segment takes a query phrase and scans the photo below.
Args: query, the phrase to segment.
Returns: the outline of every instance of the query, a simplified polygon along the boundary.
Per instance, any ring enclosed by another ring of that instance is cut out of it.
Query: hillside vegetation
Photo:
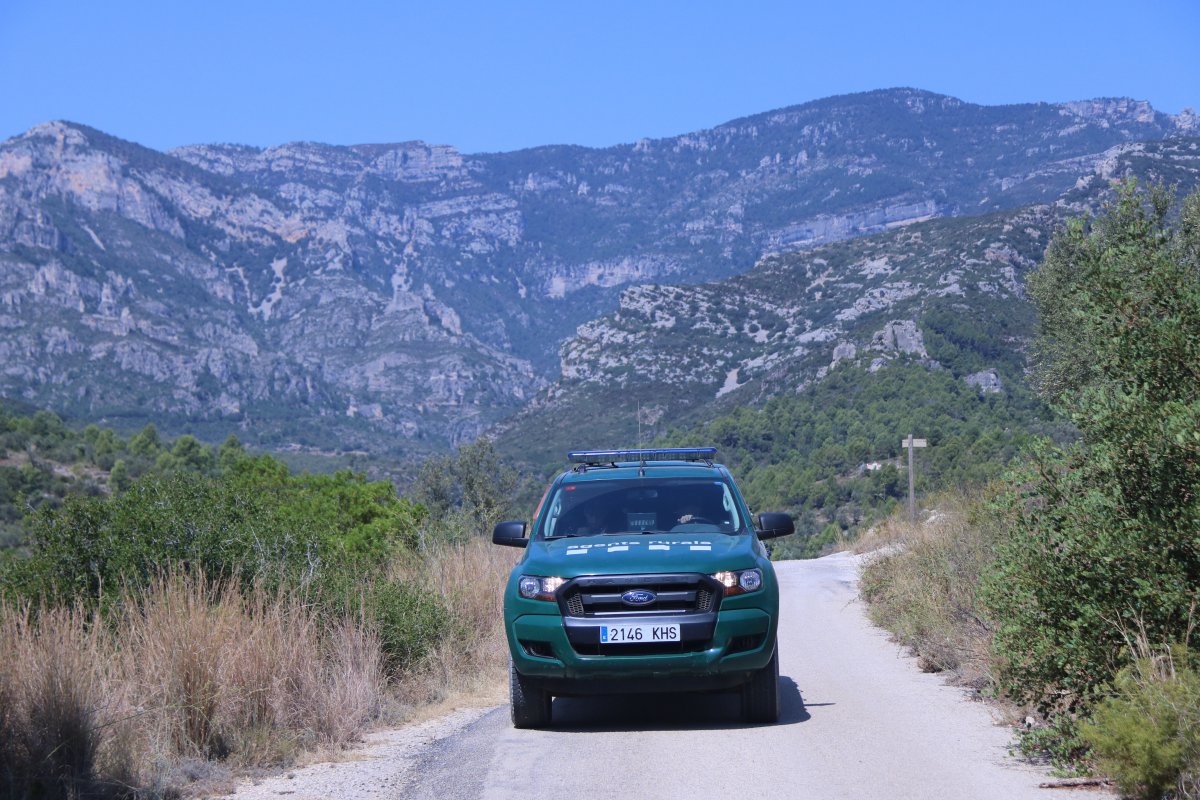
[[[1130,183],[1100,218],[1076,220],[1054,238],[1042,267],[1029,278],[1029,291],[1039,313],[1033,352],[1034,382],[1041,397],[1074,425],[1079,435],[1066,443],[1040,439],[986,499],[945,512],[943,498],[933,519],[916,530],[901,531],[902,548],[874,560],[864,574],[864,591],[877,617],[937,667],[962,670],[1039,714],[1049,726],[1026,735],[1026,747],[1066,759],[1083,757],[1115,779],[1125,793],[1145,798],[1200,797],[1200,675],[1195,653],[1200,645],[1200,296],[1200,192],[1177,205],[1162,187],[1140,192]]]
[[[1001,474],[1012,459],[1033,442],[1034,434],[1066,429],[1039,403],[1022,390],[1006,394],[983,394],[946,371],[932,371],[915,364],[896,364],[871,375],[851,366],[834,370],[828,378],[802,395],[775,398],[759,409],[743,409],[720,417],[687,434],[665,440],[674,444],[716,444],[722,460],[734,469],[751,505],[757,510],[788,510],[796,516],[798,536],[776,543],[775,557],[814,557],[892,512],[907,496],[907,466],[900,440],[910,433],[928,439],[929,447],[915,454],[918,491],[923,494],[934,488],[975,486]]]
[[[231,435],[219,448],[199,441],[195,436],[184,435],[172,440],[161,437],[152,423],[126,439],[113,430],[93,424],[80,428],[69,425],[54,412],[43,410],[32,412],[0,399],[0,548],[22,545],[27,535],[30,513],[41,508],[59,508],[69,496],[95,497],[125,490],[137,479],[149,475],[166,476],[184,473],[215,475],[247,454],[238,439]]]

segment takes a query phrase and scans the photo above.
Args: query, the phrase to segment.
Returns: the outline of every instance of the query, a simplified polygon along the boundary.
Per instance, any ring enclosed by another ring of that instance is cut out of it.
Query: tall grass
[[[239,764],[285,763],[299,747],[321,744],[342,745],[359,735],[377,710],[383,682],[379,641],[346,617],[324,620],[298,591],[269,592],[258,587],[247,592],[185,576],[162,578],[139,604],[129,600],[115,634],[124,662],[122,673],[148,712],[143,724],[155,731],[154,739],[174,753],[193,757],[230,759]]]
[[[927,671],[951,671],[960,681],[980,689],[995,684],[991,650],[992,630],[976,595],[983,574],[992,559],[999,521],[989,516],[979,498],[949,493],[934,498],[927,518],[912,526],[904,513],[896,513],[862,539],[857,548],[860,552],[872,551],[862,571],[861,592],[869,604],[869,617],[915,651]]]
[[[435,703],[457,694],[494,695],[503,684],[506,655],[502,627],[501,590],[515,554],[481,541],[433,546],[423,556],[392,565],[390,579],[439,596],[448,620],[422,658],[398,674],[387,672],[380,633],[368,618],[335,612],[299,589],[246,588],[180,572],[164,574],[137,595],[128,593],[104,614],[79,608],[0,603],[0,796],[19,798],[171,796],[229,788],[229,776],[241,768],[290,764],[304,750],[341,747],[361,737],[386,709]]]
[[[28,606],[0,606],[0,792],[11,797],[125,796],[140,788],[171,795],[181,788],[171,785],[176,765],[188,759],[220,759],[231,766],[285,763],[302,746],[341,745],[361,735],[377,711],[384,685],[379,643],[348,618],[323,623],[298,594],[213,584],[201,577],[175,574],[162,577],[140,598],[127,597],[118,612],[105,619],[77,608],[32,609]]]
[[[418,703],[436,702],[451,694],[494,694],[507,680],[508,651],[503,630],[503,587],[518,555],[511,548],[498,548],[485,541],[474,540],[463,543],[434,544],[428,547],[422,559],[397,565],[392,576],[408,583],[430,585],[439,595],[453,622],[423,661],[409,674],[400,689],[404,696]]]
[[[113,655],[111,639],[93,617],[72,609],[56,609],[45,612],[35,620],[28,606],[16,607],[0,606],[0,793],[6,796],[71,797],[103,794],[104,783],[127,779],[128,760],[123,752],[107,746],[105,731],[113,728],[128,711],[122,691],[108,692]]]

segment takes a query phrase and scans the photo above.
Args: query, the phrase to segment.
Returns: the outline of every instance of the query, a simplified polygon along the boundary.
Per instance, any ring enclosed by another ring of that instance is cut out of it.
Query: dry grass
[[[199,777],[227,779],[229,769],[201,770],[180,767],[217,759],[232,767],[287,763],[300,747],[339,746],[360,737],[378,710],[384,686],[379,643],[348,619],[326,624],[297,595],[210,585],[201,578],[172,575],[159,580],[137,603],[127,598],[121,613],[106,621],[77,609],[48,609],[34,616],[28,607],[0,606],[0,794],[15,797],[122,796],[138,786],[160,795],[174,795],[190,787],[173,785]]]
[[[873,552],[863,569],[861,586],[872,619],[914,650],[926,670],[951,672],[964,683],[981,689],[994,684],[991,648],[992,631],[979,606],[976,593],[982,573],[991,559],[996,524],[980,511],[981,498],[947,494],[935,498],[934,509],[913,527],[904,513],[895,515],[868,533],[856,548],[860,552]]]
[[[202,580],[173,577],[160,581],[139,604],[129,600],[117,634],[125,661],[124,674],[134,682],[136,694],[150,713],[145,723],[155,729],[155,741],[169,744],[171,751],[185,756],[230,759],[239,764],[287,763],[298,747],[320,744],[341,745],[358,737],[377,710],[383,686],[379,643],[347,619],[326,623],[295,593],[258,590],[243,593],[227,586],[213,587]]]
[[[481,541],[433,548],[417,560],[395,564],[392,577],[439,591],[453,623],[420,665],[387,681],[379,639],[354,618],[328,619],[299,592],[246,590],[182,574],[165,575],[138,597],[127,596],[105,619],[77,608],[42,609],[0,604],[0,796],[52,798],[195,795],[231,789],[233,773],[252,767],[280,766],[343,747],[379,721],[422,715],[422,709],[500,699],[508,656],[502,629],[502,589],[517,553]]]
[[[113,727],[128,711],[121,692],[107,692],[113,655],[109,638],[92,617],[76,610],[60,609],[45,612],[35,621],[28,607],[0,607],[0,792],[6,796],[71,797],[104,795],[105,777],[118,782],[128,777],[128,761],[121,749],[106,746],[104,731]]]
[[[422,561],[397,565],[395,576],[407,581],[433,583],[455,622],[452,632],[436,645],[424,663],[404,679],[403,695],[417,705],[437,704],[451,696],[489,700],[498,698],[507,680],[507,647],[503,630],[503,588],[518,555],[513,549],[497,547],[486,541],[476,540],[465,543],[437,545],[427,550]]]

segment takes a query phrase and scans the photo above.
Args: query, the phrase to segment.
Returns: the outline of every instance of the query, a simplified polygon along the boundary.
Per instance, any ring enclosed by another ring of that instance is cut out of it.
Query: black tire
[[[742,711],[744,719],[751,723],[769,724],[777,722],[780,716],[778,646],[775,646],[770,662],[754,674],[752,678],[742,686]]]
[[[552,712],[552,698],[550,693],[540,688],[534,681],[519,674],[510,660],[510,705],[512,724],[518,729],[543,727],[550,723]]]

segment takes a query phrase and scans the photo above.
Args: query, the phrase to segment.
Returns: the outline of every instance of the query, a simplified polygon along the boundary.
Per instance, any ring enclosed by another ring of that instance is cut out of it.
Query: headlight
[[[554,601],[554,592],[564,583],[564,579],[560,577],[546,577],[522,575],[519,579],[518,586],[519,594],[526,599],[534,599],[548,601]]]
[[[724,571],[716,573],[711,576],[724,586],[724,595],[728,596],[757,591],[762,585],[762,571],[756,568],[739,571]]]

